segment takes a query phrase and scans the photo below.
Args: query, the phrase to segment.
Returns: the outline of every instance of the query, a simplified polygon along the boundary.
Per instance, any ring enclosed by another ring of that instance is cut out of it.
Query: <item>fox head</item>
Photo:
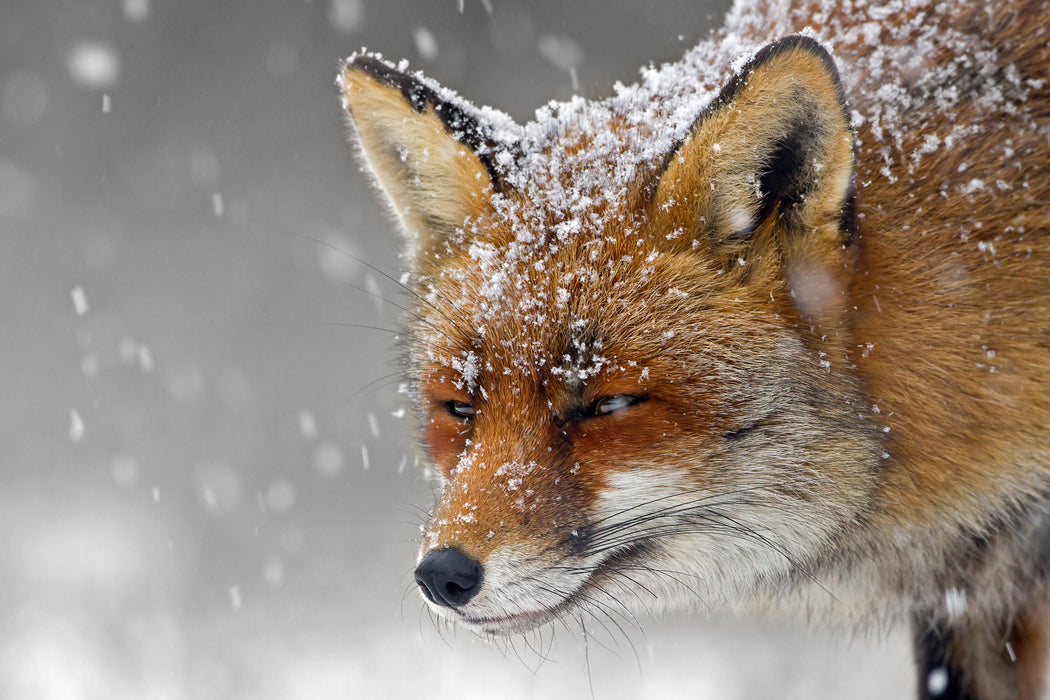
[[[348,59],[339,82],[357,144],[405,233],[416,307],[411,314],[407,369],[427,455],[442,477],[442,491],[424,534],[415,578],[433,609],[478,631],[505,633],[526,630],[568,613],[739,600],[804,577],[849,525],[864,517],[882,450],[851,364],[850,287],[859,266],[853,201],[853,135],[834,61],[815,40],[794,35],[763,48],[733,74],[719,91],[646,86],[597,104],[580,100],[544,110],[524,128],[497,112],[473,107],[453,93],[366,54]]]

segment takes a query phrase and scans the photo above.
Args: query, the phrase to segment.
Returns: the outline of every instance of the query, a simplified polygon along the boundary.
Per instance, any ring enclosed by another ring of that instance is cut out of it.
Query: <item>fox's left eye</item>
[[[645,397],[621,394],[602,397],[591,404],[589,413],[593,416],[602,416],[614,413],[625,409],[642,401]]]

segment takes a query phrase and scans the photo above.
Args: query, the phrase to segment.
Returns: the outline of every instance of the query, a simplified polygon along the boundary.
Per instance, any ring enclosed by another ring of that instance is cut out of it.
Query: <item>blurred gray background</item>
[[[587,641],[567,630],[495,644],[434,627],[410,581],[417,526],[432,497],[397,393],[392,334],[337,325],[398,326],[398,311],[373,295],[401,302],[395,286],[352,256],[397,275],[396,237],[350,150],[333,84],[338,59],[364,46],[423,70],[476,102],[494,105],[522,121],[549,99],[608,94],[614,81],[633,82],[641,65],[674,59],[721,20],[726,4],[684,1],[332,0],[49,0],[0,4],[0,698],[122,699],[571,698],[880,698],[907,695],[913,680],[901,633],[860,640],[778,624],[697,617],[650,623],[626,636],[598,628]]]

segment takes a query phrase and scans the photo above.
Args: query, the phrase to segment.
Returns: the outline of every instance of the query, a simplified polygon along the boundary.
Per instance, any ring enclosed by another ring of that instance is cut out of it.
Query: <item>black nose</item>
[[[415,579],[427,599],[436,604],[452,608],[460,607],[468,602],[480,589],[483,570],[481,564],[456,548],[430,550],[422,559],[415,570]]]

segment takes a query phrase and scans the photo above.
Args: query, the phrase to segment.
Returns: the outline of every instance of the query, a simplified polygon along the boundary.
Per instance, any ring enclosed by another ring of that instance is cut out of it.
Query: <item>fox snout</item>
[[[414,577],[424,597],[430,602],[441,606],[455,609],[461,607],[471,600],[480,589],[483,578],[483,568],[481,564],[457,548],[448,547],[429,550],[421,559],[415,570]]]

